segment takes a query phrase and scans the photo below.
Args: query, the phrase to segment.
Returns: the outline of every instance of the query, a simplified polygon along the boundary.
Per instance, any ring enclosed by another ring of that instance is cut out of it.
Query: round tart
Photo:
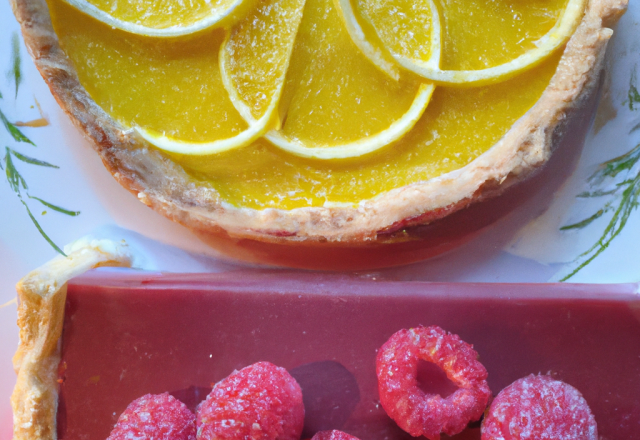
[[[65,0],[12,0],[14,10],[37,66],[63,109],[91,140],[112,175],[146,205],[189,228],[227,254],[246,260],[301,267],[339,269],[380,267],[415,261],[443,252],[467,240],[528,197],[556,188],[568,173],[589,127],[604,53],[613,25],[626,8],[626,0],[540,0],[520,3],[493,1],[490,7],[477,0],[453,4],[437,1],[260,0],[198,3],[192,14],[162,1],[159,8],[140,2],[134,6],[148,13],[133,18],[117,2]]]

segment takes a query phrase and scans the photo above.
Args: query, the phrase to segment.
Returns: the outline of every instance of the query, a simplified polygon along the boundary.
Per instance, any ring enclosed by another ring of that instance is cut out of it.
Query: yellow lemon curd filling
[[[509,80],[487,86],[462,88],[437,86],[428,106],[414,127],[397,141],[373,153],[347,159],[318,160],[299,157],[278,148],[263,137],[246,146],[217,154],[198,156],[170,154],[171,159],[182,165],[192,178],[216,189],[223,200],[238,207],[289,209],[338,203],[354,204],[401,186],[430,179],[463,167],[490,148],[535,104],[548,84],[558,64],[559,54],[555,55]],[[54,27],[64,50],[74,64],[81,82],[95,102],[125,127],[139,127],[184,141],[205,142],[232,137],[248,128],[223,85],[218,56],[227,30],[215,29],[180,38],[154,38],[130,34],[105,25],[59,0],[48,0]],[[354,44],[332,0],[306,0],[291,56],[274,126],[283,136],[310,145],[330,148],[337,144],[357,140],[384,130],[408,110],[423,80],[404,71],[397,82],[375,67]],[[480,69],[504,63],[526,52],[553,27],[568,1],[562,0],[436,0],[442,30],[441,69]],[[403,42],[417,40],[416,47],[427,47],[418,41],[427,37],[417,33],[422,23],[412,15],[412,0],[391,0],[382,6],[360,0],[353,2],[382,42],[396,52],[409,51]],[[246,102],[262,102],[255,95]],[[269,32],[258,28],[254,32]]]

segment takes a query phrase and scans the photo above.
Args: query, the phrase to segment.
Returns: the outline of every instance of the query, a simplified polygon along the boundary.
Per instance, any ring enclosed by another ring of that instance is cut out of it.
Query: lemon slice
[[[275,146],[283,150],[300,157],[326,160],[337,159],[347,159],[362,156],[378,150],[398,140],[413,128],[424,112],[429,103],[435,87],[433,83],[426,83],[420,85],[414,98],[408,110],[399,118],[394,121],[385,129],[372,135],[348,142],[333,144],[323,144],[316,142],[304,141],[288,136],[277,130],[271,130],[264,136]],[[429,62],[438,68],[440,61],[441,47],[439,33],[438,17],[436,11],[435,18],[436,25],[431,27],[430,51]],[[334,5],[339,12],[341,7],[346,7],[349,11],[353,12],[349,4],[337,4],[343,0],[335,0]],[[367,58],[380,60],[383,58],[374,58],[382,52],[370,52]],[[352,14],[354,29],[358,31],[357,22]],[[376,65],[381,71],[385,71],[381,65]],[[393,77],[393,71],[384,72]],[[349,35],[354,38],[348,30]]]
[[[179,0],[90,0],[63,0],[67,3],[108,26],[138,35],[157,37],[176,37],[195,33],[209,28],[225,26],[239,19],[253,4],[254,0],[193,0],[186,2]]]
[[[235,108],[249,125],[254,125],[264,113],[277,118],[275,110],[281,97],[289,64],[304,10],[305,0],[270,0],[262,2],[244,19],[231,30],[221,48],[219,60],[222,81]]]
[[[313,145],[288,137],[276,130],[269,131],[265,136],[272,144],[281,149],[297,156],[308,158],[327,160],[334,159],[344,159],[358,157],[371,153],[396,141],[406,134],[413,127],[423,114],[429,102],[435,88],[434,84],[422,84],[419,88],[417,94],[408,111],[386,129],[373,135],[347,143],[334,145]]]
[[[534,43],[535,47],[508,62],[492,67],[475,70],[443,70],[436,66],[429,60],[425,60],[422,56],[419,43],[399,45],[402,41],[402,35],[392,47],[385,38],[381,38],[387,49],[399,65],[423,78],[442,85],[478,86],[502,81],[512,77],[521,72],[531,68],[550,56],[553,52],[568,41],[580,22],[586,6],[587,0],[569,0],[553,28]],[[392,35],[398,31],[387,22],[382,20],[387,18],[381,16],[379,22],[382,26],[373,25],[378,29],[386,28],[388,33]],[[403,18],[403,14],[395,14],[394,19]],[[436,21],[435,8],[432,21]],[[414,20],[414,16],[405,18],[408,20]],[[380,0],[375,0],[374,4]],[[339,0],[343,2],[347,0]]]
[[[334,4],[340,13],[349,34],[354,43],[371,62],[380,70],[397,81],[400,76],[400,71],[392,53],[393,49],[400,53],[408,52],[428,61],[435,68],[439,68],[440,53],[435,56],[430,55],[435,46],[440,50],[441,44],[441,32],[439,14],[436,6],[432,0],[420,1],[392,0],[383,2],[379,1],[364,2],[362,5],[367,8],[367,15],[376,19],[385,25],[377,28],[388,32],[379,32],[371,22],[356,15],[351,0],[334,0]],[[403,13],[402,9],[408,9],[407,14]]]

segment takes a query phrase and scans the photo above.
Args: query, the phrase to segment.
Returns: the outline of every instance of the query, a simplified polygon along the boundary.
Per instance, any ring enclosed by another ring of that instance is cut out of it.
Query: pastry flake
[[[47,440],[57,438],[56,427],[56,418],[58,399],[58,366],[60,359],[60,350],[59,341],[63,327],[67,281],[93,268],[105,266],[129,267],[131,263],[131,256],[126,244],[105,240],[79,240],[66,248],[67,257],[59,256],[33,271],[19,281],[16,287],[19,299],[18,314],[18,325],[20,329],[20,340],[18,349],[13,359],[14,368],[17,374],[17,381],[11,400],[14,416],[14,440]]]

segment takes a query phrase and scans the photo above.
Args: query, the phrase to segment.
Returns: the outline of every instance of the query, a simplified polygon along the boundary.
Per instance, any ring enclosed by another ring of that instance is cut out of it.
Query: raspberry
[[[286,370],[267,362],[259,362],[234,373],[216,384],[206,400],[199,406],[197,416],[198,440],[299,440],[303,428],[304,418],[304,408],[300,386],[289,374]]]
[[[196,440],[196,424],[195,416],[184,404],[167,393],[156,395],[148,394],[133,401],[120,416],[115,426],[107,440],[151,439],[156,440]]]
[[[481,440],[598,440],[596,423],[587,403],[579,391],[567,384],[547,376],[537,376],[531,375],[516,381],[501,391],[492,403],[488,413],[483,422],[481,432]]]
[[[387,414],[405,431],[415,437],[423,435],[431,440],[439,439],[441,433],[453,435],[463,431],[469,422],[479,420],[487,406],[491,393],[486,380],[487,372],[483,365],[477,360],[478,356],[471,345],[461,340],[458,336],[446,332],[437,326],[421,327],[409,330],[402,330],[394,334],[379,350],[377,358],[377,371],[380,401]],[[445,398],[437,394],[428,394],[420,389],[417,377],[420,359],[438,365],[458,388],[454,393]]]
[[[336,430],[331,430],[329,431],[321,431],[317,433],[313,436],[311,440],[360,440],[356,437],[342,431]]]

